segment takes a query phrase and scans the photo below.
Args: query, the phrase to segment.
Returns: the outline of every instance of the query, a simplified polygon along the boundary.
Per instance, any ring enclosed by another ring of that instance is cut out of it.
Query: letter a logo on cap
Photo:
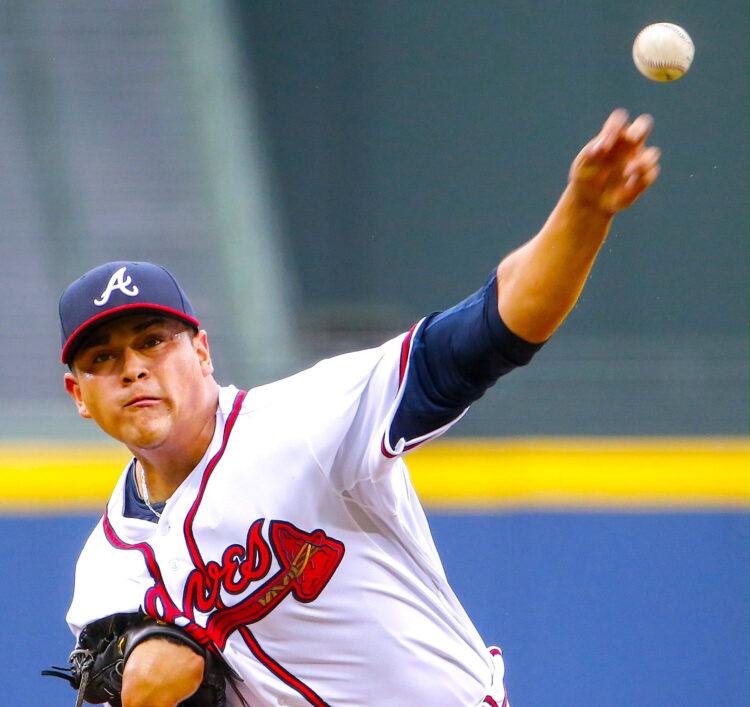
[[[105,289],[102,293],[99,298],[94,300],[94,304],[98,306],[103,306],[108,302],[111,295],[114,290],[119,290],[124,294],[128,296],[137,296],[139,292],[138,286],[134,285],[129,290],[128,287],[132,284],[132,279],[129,275],[125,276],[126,268],[124,265],[112,275]]]

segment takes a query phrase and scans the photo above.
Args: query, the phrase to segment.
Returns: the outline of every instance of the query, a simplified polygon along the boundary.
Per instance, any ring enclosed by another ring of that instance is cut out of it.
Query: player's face
[[[133,449],[153,449],[165,444],[189,445],[201,412],[208,412],[213,418],[213,410],[203,411],[200,407],[210,399],[209,392],[215,384],[211,375],[213,371],[205,332],[195,333],[179,320],[154,314],[141,314],[121,318],[103,325],[89,336],[73,359],[71,372],[65,375],[66,389],[75,402],[82,417],[93,419],[107,433]]]

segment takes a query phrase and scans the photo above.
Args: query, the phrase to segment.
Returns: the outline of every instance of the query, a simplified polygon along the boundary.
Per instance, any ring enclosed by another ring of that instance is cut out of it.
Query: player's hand
[[[660,170],[659,161],[661,153],[658,148],[644,146],[653,126],[653,119],[649,114],[640,115],[631,123],[625,110],[617,108],[608,118],[598,135],[585,146],[574,160],[569,173],[569,189],[580,206],[592,209],[606,216],[610,216],[630,206],[657,178]]]
[[[122,707],[174,707],[197,691],[201,683],[204,670],[204,659],[185,646],[176,644],[160,638],[148,639],[135,647],[126,664],[123,672],[122,699]]]

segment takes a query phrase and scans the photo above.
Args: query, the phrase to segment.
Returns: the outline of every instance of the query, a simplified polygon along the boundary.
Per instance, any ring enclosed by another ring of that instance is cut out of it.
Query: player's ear
[[[199,330],[193,337],[193,346],[198,356],[202,372],[203,372],[204,376],[209,376],[213,374],[214,370],[209,348],[207,332],[204,330]]]
[[[71,397],[76,405],[80,416],[87,419],[92,418],[82,398],[79,385],[76,376],[71,372],[66,372],[64,376],[64,383],[66,391]]]

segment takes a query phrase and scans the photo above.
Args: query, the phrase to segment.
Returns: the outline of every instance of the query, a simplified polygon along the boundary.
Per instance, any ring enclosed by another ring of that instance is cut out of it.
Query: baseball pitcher
[[[126,707],[163,707],[211,705],[374,707],[507,705],[501,650],[485,644],[447,582],[424,513],[410,481],[403,455],[447,430],[502,375],[529,362],[574,306],[615,214],[633,203],[658,175],[659,150],[645,145],[653,120],[644,114],[631,122],[624,110],[616,110],[574,160],[562,197],[538,234],[499,263],[480,290],[449,310],[427,316],[403,334],[377,348],[331,358],[286,379],[247,391],[216,383],[208,339],[183,289],[164,267],[142,262],[110,262],[88,272],[64,290],[60,303],[65,387],[80,414],[125,445],[133,455],[77,562],[74,593],[67,620],[77,640],[66,670],[56,670],[77,689],[77,700]]]

